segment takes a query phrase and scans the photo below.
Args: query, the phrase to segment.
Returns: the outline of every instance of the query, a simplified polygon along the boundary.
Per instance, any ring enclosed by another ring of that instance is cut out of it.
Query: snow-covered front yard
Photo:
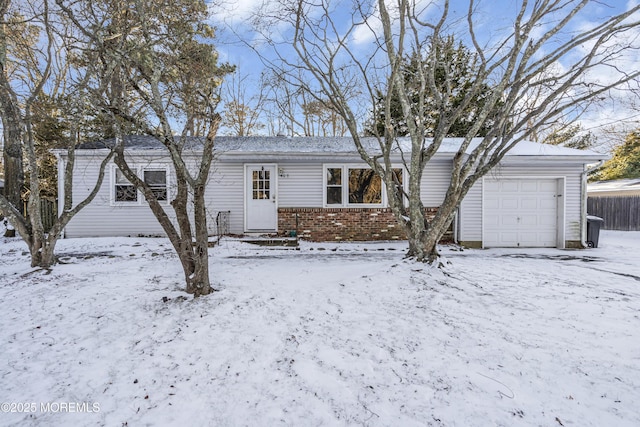
[[[219,293],[195,300],[183,293],[181,267],[166,240],[137,238],[62,240],[57,249],[64,263],[48,271],[30,269],[26,246],[16,239],[0,239],[0,425],[111,426],[170,425],[192,426],[355,425],[388,426],[640,426],[640,233],[604,231],[597,249],[577,251],[549,250],[442,250],[449,264],[443,271],[403,260],[403,243],[355,244],[303,244],[300,250],[269,249],[225,239],[211,251],[211,274]]]

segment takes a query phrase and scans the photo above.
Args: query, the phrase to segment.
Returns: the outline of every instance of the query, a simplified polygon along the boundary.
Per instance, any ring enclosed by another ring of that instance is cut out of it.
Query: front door
[[[246,227],[247,231],[276,231],[277,219],[276,186],[275,188],[276,172],[276,165],[246,165]]]

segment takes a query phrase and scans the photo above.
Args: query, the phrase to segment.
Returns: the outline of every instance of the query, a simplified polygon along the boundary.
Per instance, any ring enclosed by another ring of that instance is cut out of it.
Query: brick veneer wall
[[[289,235],[290,231],[295,230],[298,237],[313,241],[354,241],[391,240],[406,239],[405,233],[398,224],[391,210],[387,208],[278,208],[278,228],[283,235]],[[428,217],[434,216],[437,208],[425,208]]]

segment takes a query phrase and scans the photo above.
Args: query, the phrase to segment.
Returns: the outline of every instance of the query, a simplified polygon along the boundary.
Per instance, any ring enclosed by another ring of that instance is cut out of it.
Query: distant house
[[[633,179],[624,179],[605,181],[594,182],[587,185],[588,197],[601,197],[624,196],[640,196],[640,178],[635,178]]]
[[[218,137],[216,141],[216,158],[212,169],[206,196],[210,217],[209,225],[211,234],[217,233],[216,219],[222,215],[226,222],[226,231],[233,234],[269,234],[294,235],[316,241],[389,240],[405,238],[387,206],[386,196],[379,180],[359,157],[350,138]],[[585,166],[603,159],[601,154],[524,141],[513,149],[493,171],[476,183],[460,205],[453,227],[455,241],[473,247],[580,247],[584,242],[586,190]],[[138,191],[126,180],[115,165],[111,165],[98,196],[67,225],[65,232],[66,237],[150,235],[163,235],[162,230]],[[168,205],[173,193],[174,174],[167,152],[159,142],[150,137],[134,136],[125,139],[129,160],[140,176],[154,186]],[[448,187],[453,155],[460,143],[460,139],[447,139],[426,168],[422,181],[422,200],[428,211],[434,212],[442,201]],[[100,161],[113,141],[101,141],[82,146],[76,153],[74,197],[84,198],[95,181]],[[399,152],[394,159],[403,183],[409,182]],[[199,155],[198,140],[194,138],[186,156],[192,162]],[[60,170],[65,169],[66,152],[57,152]],[[63,197],[63,189],[60,185],[58,197]],[[375,140],[367,140],[374,148]]]

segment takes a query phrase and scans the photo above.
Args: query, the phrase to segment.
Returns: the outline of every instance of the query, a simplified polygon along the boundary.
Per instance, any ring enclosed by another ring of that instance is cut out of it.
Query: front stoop
[[[298,239],[294,237],[281,237],[261,236],[259,237],[242,237],[239,241],[260,246],[277,247],[298,247]]]

